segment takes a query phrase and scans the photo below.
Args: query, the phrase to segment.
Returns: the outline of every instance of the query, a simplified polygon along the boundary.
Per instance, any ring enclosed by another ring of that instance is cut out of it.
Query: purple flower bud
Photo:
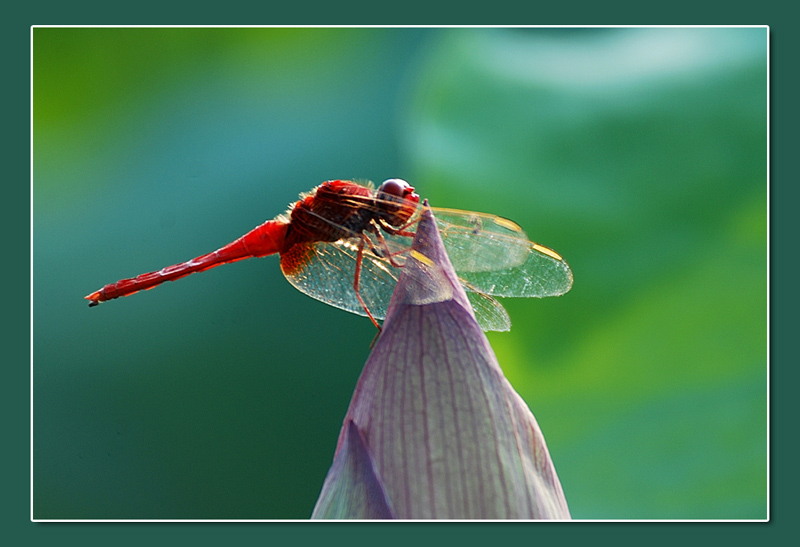
[[[382,331],[360,377],[342,427],[334,459],[311,518],[488,519],[570,519],[569,511],[543,436],[532,413],[503,374],[445,252],[431,212],[426,207],[418,226],[411,254],[393,296]]]

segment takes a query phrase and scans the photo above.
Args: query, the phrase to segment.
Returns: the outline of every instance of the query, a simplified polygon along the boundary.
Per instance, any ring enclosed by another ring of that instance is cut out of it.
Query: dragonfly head
[[[376,193],[376,199],[377,205],[381,213],[381,217],[389,224],[396,227],[406,224],[417,209],[419,202],[419,195],[414,192],[415,189],[402,179],[388,179],[381,184]]]

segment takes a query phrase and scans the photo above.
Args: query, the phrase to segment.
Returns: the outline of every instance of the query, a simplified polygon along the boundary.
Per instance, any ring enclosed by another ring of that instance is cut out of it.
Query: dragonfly
[[[307,295],[332,306],[368,317],[380,332],[379,320],[384,319],[395,287],[407,261],[415,257],[432,268],[433,264],[411,248],[415,227],[424,206],[413,186],[401,179],[387,179],[375,190],[371,185],[343,180],[327,181],[305,194],[283,214],[262,224],[215,251],[184,262],[109,284],[86,296],[90,307],[224,264],[250,258],[279,254],[282,273],[293,286]],[[574,278],[566,261],[555,251],[531,241],[516,223],[495,215],[431,207],[448,256],[469,299],[477,320],[484,331],[508,331],[511,325],[509,314],[495,297],[537,297],[558,296],[570,290]]]

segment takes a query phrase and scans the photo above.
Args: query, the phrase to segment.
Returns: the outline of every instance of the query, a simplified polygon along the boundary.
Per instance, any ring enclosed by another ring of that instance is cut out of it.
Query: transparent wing
[[[550,249],[529,241],[524,231],[516,224],[506,219],[491,215],[447,209],[432,208],[450,259],[459,275],[465,282],[465,288],[494,296],[511,297],[540,297],[562,295],[572,287],[573,276],[570,268],[560,255]]]
[[[281,266],[285,277],[296,288],[311,297],[338,308],[357,314],[366,316],[364,309],[358,300],[353,286],[355,277],[359,238],[350,238],[331,243],[313,243],[294,246],[281,256]],[[393,292],[402,270],[391,265],[389,261],[375,256],[366,248],[363,253],[361,272],[359,278],[359,292],[370,311],[376,319],[384,319]]]
[[[568,291],[572,284],[572,274],[566,262],[554,251],[529,241],[523,230],[513,222],[493,215],[446,209],[432,208],[449,257],[465,289],[479,323],[484,330],[507,331],[511,323],[505,308],[492,296],[511,297],[539,297],[559,295]],[[327,304],[360,315],[366,315],[353,287],[359,244],[363,241],[360,233],[334,242],[320,242],[295,245],[281,256],[281,266],[286,279],[300,291]],[[407,259],[412,237],[395,235],[382,232],[383,243],[372,234],[365,234],[373,244],[364,246],[359,284],[359,293],[375,318],[384,319],[393,291],[404,268],[400,267]],[[426,275],[425,281],[431,288],[426,297],[435,302],[446,288],[437,272],[425,267],[424,261],[406,274]],[[360,203],[359,207],[372,207],[377,205]],[[392,264],[386,255],[391,255],[397,266]]]
[[[513,267],[523,263],[527,256],[529,244],[528,238],[519,226],[512,222],[492,215],[449,209],[432,208],[432,210],[450,259],[457,271],[466,272],[491,271]]]
[[[472,306],[476,318],[483,331],[509,331],[511,326],[511,321],[505,308],[495,299],[490,296],[480,292],[474,292],[465,286],[467,296]]]

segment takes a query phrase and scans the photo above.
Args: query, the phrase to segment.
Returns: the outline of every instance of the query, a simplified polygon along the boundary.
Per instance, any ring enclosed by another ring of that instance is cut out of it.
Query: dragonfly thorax
[[[331,242],[359,236],[367,229],[376,216],[372,191],[368,188],[337,180],[323,183],[312,194],[297,202],[291,210],[291,221],[286,243],[287,248],[298,243],[323,242]]]

